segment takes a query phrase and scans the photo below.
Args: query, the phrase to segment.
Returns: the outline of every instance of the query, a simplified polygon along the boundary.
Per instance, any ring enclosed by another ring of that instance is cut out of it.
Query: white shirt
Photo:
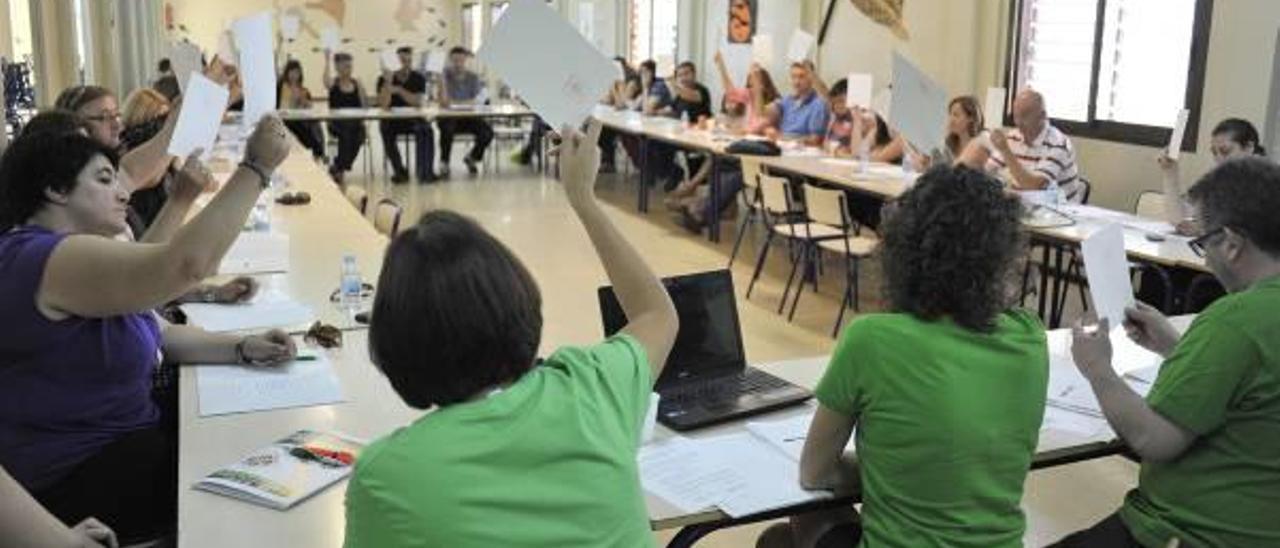
[[[1049,182],[1047,190],[1064,189],[1069,193],[1080,185],[1075,152],[1070,139],[1056,127],[1046,123],[1045,129],[1029,144],[1018,129],[1005,131],[1009,147],[1018,161],[1031,173],[1045,177]],[[989,156],[985,168],[988,173],[995,175],[1006,181],[1012,180],[1012,176],[1009,172],[1007,161],[991,142],[989,132],[985,132],[979,136],[980,144],[988,150]]]

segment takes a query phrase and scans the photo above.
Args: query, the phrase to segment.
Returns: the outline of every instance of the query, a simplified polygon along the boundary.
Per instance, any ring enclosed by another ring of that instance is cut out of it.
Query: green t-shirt
[[[1120,514],[1133,534],[1144,546],[1163,547],[1174,535],[1187,546],[1280,547],[1280,276],[1257,284],[1253,288],[1221,298],[1200,314],[1162,367],[1147,401],[1158,413],[1199,436],[1183,454],[1169,463],[1143,462],[1137,490],[1130,492]]]
[[[622,335],[590,348],[563,348],[506,389],[489,397],[440,409],[371,444],[359,458],[346,493],[346,548],[452,547],[463,548],[576,546],[628,548],[653,545],[636,462],[639,440],[653,382],[645,351],[632,337]]]
[[[1044,411],[1048,379],[1048,351],[1044,327],[1032,313],[1018,311],[1002,314],[993,333],[972,332],[947,320],[926,322],[907,314],[877,314],[860,317],[847,328],[816,391],[817,400],[828,409],[856,418],[856,449],[863,492],[863,545],[872,546],[1021,547],[1025,521],[1020,505],[1025,480],[1036,446]]]

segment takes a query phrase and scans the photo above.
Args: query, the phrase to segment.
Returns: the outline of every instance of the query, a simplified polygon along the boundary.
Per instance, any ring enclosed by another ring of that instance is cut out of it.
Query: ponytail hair
[[[1239,118],[1228,118],[1218,123],[1212,131],[1212,136],[1224,135],[1242,147],[1252,145],[1255,156],[1266,156],[1266,151],[1260,140],[1259,132],[1253,124],[1246,120]]]

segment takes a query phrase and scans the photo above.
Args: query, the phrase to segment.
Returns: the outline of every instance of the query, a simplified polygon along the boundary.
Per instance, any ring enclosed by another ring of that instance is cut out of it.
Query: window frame
[[[1093,52],[1089,89],[1087,122],[1051,118],[1052,123],[1071,136],[1144,146],[1167,147],[1173,128],[1096,119],[1103,38],[1108,0],[1098,0],[1097,14],[1095,22]],[[1180,150],[1194,153],[1197,148],[1214,4],[1214,0],[1196,0],[1186,92],[1184,98],[1184,107],[1192,113],[1188,119]],[[1011,4],[1004,82],[1006,89],[1016,89],[1021,82],[1022,37],[1028,25],[1023,19],[1026,0],[1014,0]],[[1013,125],[1009,107],[1012,97],[1007,99],[1001,119],[1006,127]]]

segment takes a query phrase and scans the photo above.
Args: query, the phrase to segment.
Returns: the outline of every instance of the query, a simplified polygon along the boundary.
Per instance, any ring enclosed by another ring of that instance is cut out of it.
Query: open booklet
[[[336,434],[300,430],[268,446],[253,452],[235,463],[217,470],[196,483],[195,488],[235,498],[279,510],[285,510],[348,476],[356,458],[364,446],[362,442]]]

